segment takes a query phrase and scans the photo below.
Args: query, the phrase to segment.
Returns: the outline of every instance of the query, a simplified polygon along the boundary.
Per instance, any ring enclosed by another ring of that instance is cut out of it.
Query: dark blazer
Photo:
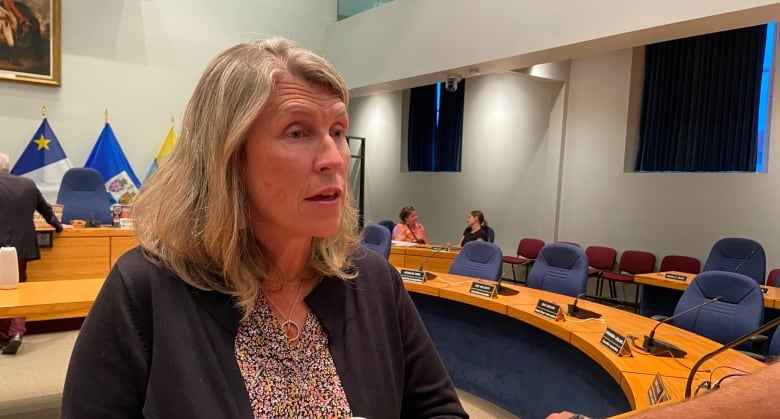
[[[217,292],[205,292],[190,287],[164,269],[153,265],[137,247],[123,255],[110,273],[81,329],[72,354],[64,388],[61,418],[252,418],[250,402],[234,351],[234,341],[241,318],[231,297]],[[324,278],[304,300],[327,332],[330,352],[353,415],[371,418],[397,418],[466,417],[450,379],[410,298],[404,288],[397,270],[375,252],[359,249],[353,256],[360,274],[354,281],[346,282],[336,278]]]
[[[35,260],[40,259],[39,249],[37,245],[33,215],[36,210],[53,226],[60,232],[62,228],[61,224],[57,221],[53,211],[33,181],[29,179],[11,174],[7,171],[0,171],[0,246],[12,246],[16,248],[18,260]]]

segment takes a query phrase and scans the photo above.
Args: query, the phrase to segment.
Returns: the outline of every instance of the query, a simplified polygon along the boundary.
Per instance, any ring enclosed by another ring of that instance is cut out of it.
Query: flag
[[[109,193],[111,204],[119,203],[124,205],[131,204],[137,194],[140,183],[121,148],[117,139],[108,122],[106,122],[84,166],[99,171],[105,181],[106,188]]]
[[[63,175],[69,169],[73,167],[45,117],[42,122],[29,143],[15,164],[10,173],[28,178],[34,181],[46,200],[50,203],[56,203],[59,190]]]
[[[176,134],[173,126],[171,126],[163,142],[157,152],[156,156],[151,165],[147,173],[146,178],[148,178],[156,168],[160,167],[167,160],[168,156],[173,149],[177,142]]]

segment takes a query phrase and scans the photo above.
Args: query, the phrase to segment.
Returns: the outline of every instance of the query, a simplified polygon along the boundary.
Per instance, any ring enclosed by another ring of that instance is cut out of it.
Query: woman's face
[[[411,211],[405,220],[405,223],[409,225],[415,225],[417,222],[418,217],[416,211]]]
[[[478,218],[470,214],[467,217],[467,225],[471,226],[478,222]]]
[[[277,79],[266,107],[259,115],[249,131],[243,172],[250,215],[256,235],[261,241],[267,239],[286,239],[296,237],[325,237],[335,234],[341,222],[350,152],[345,135],[348,127],[347,108],[340,98],[325,88],[311,85],[294,76],[284,75]]]

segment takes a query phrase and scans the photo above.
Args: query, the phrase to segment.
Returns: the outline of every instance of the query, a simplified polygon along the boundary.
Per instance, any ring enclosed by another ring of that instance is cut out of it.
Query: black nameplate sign
[[[657,373],[646,394],[650,406],[663,402],[668,401],[671,399],[669,395],[660,373]]]
[[[546,301],[539,299],[537,305],[534,310],[534,312],[543,316],[551,319],[556,321],[561,320],[564,318],[559,305]]]
[[[762,293],[767,295],[768,289],[769,288],[761,286],[760,288]]]
[[[619,356],[631,356],[630,348],[628,346],[626,342],[626,338],[621,335],[610,328],[606,328],[606,329],[600,341],[600,343],[606,347],[615,354]]]
[[[488,284],[474,281],[476,282],[472,282],[469,292],[471,294],[477,295],[482,297],[493,298],[497,297],[497,288],[496,284]]]
[[[419,270],[400,269],[400,273],[401,277],[404,280],[412,282],[423,283],[426,281],[427,277],[426,272]]]
[[[681,275],[669,273],[666,273],[664,278],[676,280],[680,280],[684,281],[687,280],[688,277],[685,275]]]

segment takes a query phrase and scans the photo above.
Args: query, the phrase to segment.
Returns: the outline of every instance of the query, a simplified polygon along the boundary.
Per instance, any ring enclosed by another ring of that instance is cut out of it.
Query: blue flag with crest
[[[92,168],[100,172],[105,182],[106,188],[109,193],[111,204],[131,204],[136,195],[141,184],[130,165],[109,123],[107,121],[83,167]]]

